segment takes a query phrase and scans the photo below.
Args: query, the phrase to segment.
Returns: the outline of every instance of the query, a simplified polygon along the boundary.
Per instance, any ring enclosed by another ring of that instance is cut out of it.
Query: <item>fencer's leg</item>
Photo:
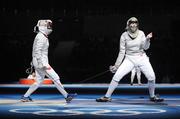
[[[107,102],[111,101],[111,98],[110,98],[112,94],[118,85],[118,83],[122,78],[122,77],[131,71],[134,66],[134,64],[127,59],[124,60],[124,61],[118,69],[113,77],[111,82],[105,95],[106,96],[100,97],[102,98],[97,98],[96,101],[99,102]]]
[[[138,84],[141,85],[141,71],[139,69],[137,72],[137,76]]]
[[[130,61],[128,61],[130,60],[126,58],[119,68],[118,69],[114,76],[113,77],[113,78],[110,84],[107,92],[105,96],[107,97],[111,97],[111,96],[113,92],[116,88],[118,84],[119,81],[127,74],[131,71],[134,66],[134,64]]]
[[[160,96],[158,96],[154,94],[155,90],[155,80],[148,80],[149,90],[150,97],[150,101],[155,102],[160,102],[164,101],[164,99],[159,97]]]
[[[105,97],[111,97],[112,94],[118,85],[119,82],[114,80],[112,80],[109,86],[106,94],[105,93]]]
[[[52,80],[54,83],[56,87],[62,95],[66,98],[67,98],[68,94],[65,90],[63,86],[60,81],[60,79],[58,75],[54,70],[52,67],[51,68],[46,70],[46,74],[51,80],[52,78]]]
[[[155,80],[148,80],[149,91],[150,97],[150,101],[155,102],[160,102],[164,101],[164,99],[159,97],[160,96],[155,95]]]
[[[148,84],[150,99],[150,101],[156,102],[160,102],[164,100],[165,99],[160,98],[155,95],[155,78],[156,80],[155,74],[151,65],[148,58],[145,58],[141,63],[140,70],[141,68],[141,70],[144,74],[148,80]]]
[[[36,79],[34,80],[37,81],[33,83],[28,90],[24,95],[24,97],[28,97],[40,86],[44,79],[45,73],[44,75],[43,71],[40,70],[42,69],[39,69],[35,70],[36,75]]]
[[[144,74],[148,80],[148,84],[149,92],[150,97],[154,97],[155,95],[155,74],[151,65],[149,61],[150,60],[145,59],[142,63],[142,65],[140,67],[141,70]]]
[[[131,72],[131,83],[129,84],[133,85],[133,83],[135,75],[135,68],[133,68],[133,70]]]
[[[154,97],[155,95],[155,80],[148,80],[148,85],[149,93],[150,97]]]

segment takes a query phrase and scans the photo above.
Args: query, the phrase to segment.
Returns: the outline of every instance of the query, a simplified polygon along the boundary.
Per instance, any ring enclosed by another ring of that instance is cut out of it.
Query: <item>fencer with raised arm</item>
[[[139,29],[139,22],[137,18],[136,17],[132,17],[127,21],[126,26],[126,31],[122,33],[121,37],[120,38],[120,50],[118,56],[116,60],[115,65],[111,66],[110,67],[110,71],[114,73],[115,73],[110,84],[105,96],[101,97],[96,99],[97,102],[106,102],[111,101],[111,95],[118,85],[119,81],[135,67],[139,67],[142,72],[146,77],[148,80],[148,86],[150,98],[150,101],[156,102],[157,101],[161,102],[163,99],[155,95],[155,74],[153,69],[150,63],[149,59],[146,54],[144,50],[146,50],[149,48],[150,44],[150,38],[152,38],[152,33],[149,33],[146,37],[143,31]]]

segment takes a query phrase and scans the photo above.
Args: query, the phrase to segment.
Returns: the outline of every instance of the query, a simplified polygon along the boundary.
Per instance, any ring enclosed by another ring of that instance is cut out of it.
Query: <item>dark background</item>
[[[1,23],[0,36],[1,44],[0,48],[1,68],[1,74],[0,83],[7,83],[18,82],[20,78],[27,77],[25,70],[30,66],[32,45],[35,35],[33,32],[33,28],[39,19],[51,19],[53,22],[53,32],[49,37],[50,41],[49,56],[50,63],[55,70],[60,75],[62,83],[109,83],[113,75],[109,72],[101,76],[86,81],[86,79],[107,70],[110,65],[113,65],[117,57],[119,50],[119,39],[121,34],[124,30],[127,21],[130,17],[134,16],[138,18],[140,23],[140,29],[144,31],[146,35],[150,32],[153,32],[153,36],[150,49],[146,51],[152,65],[156,74],[157,83],[180,83],[179,70],[179,53],[180,49],[179,45],[180,21],[180,4],[178,0],[174,1],[154,0],[124,0],[126,1],[118,0],[61,0],[53,1],[33,0],[29,1],[25,0],[20,1],[8,0],[0,1],[0,19]],[[123,78],[122,83],[130,83],[130,76],[129,74]],[[143,74],[142,76],[142,82],[147,82]]]

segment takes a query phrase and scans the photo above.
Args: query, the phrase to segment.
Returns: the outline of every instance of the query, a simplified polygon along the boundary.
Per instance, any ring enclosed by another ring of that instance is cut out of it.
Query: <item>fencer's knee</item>
[[[58,77],[54,78],[52,80],[57,83],[61,82],[60,81],[60,78]]]
[[[117,82],[115,83],[119,83],[119,81],[115,80],[112,79],[112,81]]]
[[[155,83],[155,80],[148,80],[148,83]]]
[[[50,77],[51,79],[56,81],[60,80],[60,77],[58,75],[54,75]]]
[[[58,79],[52,79],[56,82],[58,82],[60,80]]]
[[[148,78],[148,83],[150,83],[153,84],[151,83],[155,84],[155,78],[150,78],[149,80]]]
[[[115,76],[114,76],[112,80],[116,82],[119,82],[121,78],[119,78]]]
[[[152,75],[148,76],[148,81],[155,81],[156,78],[155,75]]]

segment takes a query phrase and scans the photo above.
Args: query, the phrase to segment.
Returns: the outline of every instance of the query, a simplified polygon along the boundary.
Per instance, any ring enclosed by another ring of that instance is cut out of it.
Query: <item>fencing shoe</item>
[[[98,102],[111,102],[112,99],[110,97],[106,97],[104,96],[100,98],[97,98],[96,101]]]
[[[161,98],[160,97],[155,95],[154,97],[150,97],[150,101],[155,102],[163,102],[164,100],[165,99]]]
[[[74,93],[76,94],[68,94],[66,99],[65,97],[66,102],[68,103],[72,102],[70,101],[78,94]]]
[[[21,98],[21,102],[32,102],[33,101],[32,98],[28,97],[30,96],[26,97],[22,96]]]

